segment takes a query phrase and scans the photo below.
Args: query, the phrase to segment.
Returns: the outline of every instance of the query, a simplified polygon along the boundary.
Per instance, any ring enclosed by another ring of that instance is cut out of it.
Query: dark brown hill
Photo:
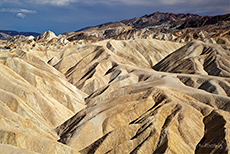
[[[230,20],[230,14],[225,14],[227,15],[210,16],[212,17],[208,16],[205,16],[200,18],[188,20],[181,25],[178,29],[182,29],[190,27],[197,28],[197,27],[201,27],[209,25],[217,24],[218,25],[223,25],[225,21],[226,22],[229,22]]]
[[[128,20],[123,20],[122,22],[125,24],[135,28],[146,28],[144,27],[159,25],[163,23],[175,24],[176,27],[178,23],[179,25],[185,21],[199,19],[203,17],[195,14],[185,14],[179,13],[181,14],[176,14],[168,12],[168,13],[155,12],[155,13],[148,15],[143,16],[139,18],[135,18]]]
[[[197,40],[212,42],[218,42],[219,37],[225,36],[225,38],[229,39],[229,34],[226,35],[226,31],[230,30],[230,14],[214,16],[201,16],[194,14],[179,14],[155,12],[155,13],[137,18],[138,17],[127,20],[123,20],[119,22],[111,22],[99,25],[94,27],[90,27],[74,32],[67,36],[68,40],[72,40],[71,41],[83,39],[89,40],[89,37],[94,38],[93,40],[115,39],[119,40],[138,39],[155,38],[155,39],[171,41],[182,42],[189,42]],[[81,37],[84,32],[84,38]],[[209,40],[211,38],[214,40]]]

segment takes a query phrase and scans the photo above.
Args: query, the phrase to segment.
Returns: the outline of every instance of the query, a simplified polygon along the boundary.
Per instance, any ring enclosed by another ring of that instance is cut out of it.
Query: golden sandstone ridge
[[[48,31],[35,38],[22,36],[16,36],[7,41],[1,40],[0,47],[0,153],[23,153],[64,154],[119,153],[123,154],[128,153],[146,154],[151,153],[182,153],[229,153],[230,140],[230,58],[229,29],[220,31],[215,38],[197,39],[192,38],[182,41],[164,40],[151,37],[130,39],[106,38],[99,38],[95,36],[88,36],[89,28],[82,33],[76,32],[56,36],[53,32]],[[127,26],[123,24],[118,24],[119,29],[126,30]],[[91,32],[98,29],[102,30],[104,26],[97,28],[93,28]]]

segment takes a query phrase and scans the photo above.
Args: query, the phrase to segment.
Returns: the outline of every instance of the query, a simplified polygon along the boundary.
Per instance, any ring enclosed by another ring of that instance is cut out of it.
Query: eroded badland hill
[[[75,32],[65,33],[57,36],[50,30],[36,37],[19,35],[0,41],[0,153],[17,153],[72,154],[79,153],[83,154],[100,153],[137,153],[141,154],[156,153],[230,153],[230,56],[230,14],[212,17],[188,14],[157,13],[138,18],[86,28]]]

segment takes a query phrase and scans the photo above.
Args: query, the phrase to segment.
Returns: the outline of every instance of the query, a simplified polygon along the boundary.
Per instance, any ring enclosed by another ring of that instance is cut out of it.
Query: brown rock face
[[[124,20],[119,22],[112,22],[103,24],[98,26],[85,28],[67,35],[67,38],[72,41],[74,40],[78,40],[84,37],[87,40],[91,41],[109,39],[109,38],[118,40],[141,39],[152,38],[162,40],[177,42],[190,42],[198,40],[220,44],[224,44],[229,43],[230,14],[213,16],[201,16],[194,14],[179,14],[167,13],[155,12],[155,13],[141,17],[128,20]]]
[[[229,28],[219,28],[204,29],[200,31],[184,29],[170,33],[166,33],[160,30],[154,34],[150,32],[148,28],[144,29],[134,28],[122,22],[111,25],[111,23],[87,29],[82,32],[67,33],[57,36],[51,32],[45,32],[36,38],[20,36],[13,37],[9,40],[0,40],[0,153],[15,153],[72,154],[79,153],[84,154],[99,153],[138,153],[142,154],[155,153],[229,153],[230,139],[230,57]],[[196,19],[200,16],[164,13],[164,20],[175,19],[185,21],[189,18]],[[159,12],[142,18],[157,19],[163,16]],[[136,24],[141,22],[136,19]]]

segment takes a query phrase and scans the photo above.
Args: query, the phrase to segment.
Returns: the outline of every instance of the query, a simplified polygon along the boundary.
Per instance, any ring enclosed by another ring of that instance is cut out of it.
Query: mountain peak
[[[36,40],[50,40],[54,38],[58,38],[57,37],[54,32],[53,32],[49,30],[43,33],[37,37],[36,36]]]
[[[147,14],[139,18],[133,18],[129,20],[123,20],[122,22],[127,25],[129,25],[135,28],[142,28],[150,26],[158,25],[163,23],[166,22],[182,22],[180,21],[195,19],[203,17],[196,14],[184,14],[182,13],[176,14],[169,12],[165,13],[157,11],[151,14]]]

